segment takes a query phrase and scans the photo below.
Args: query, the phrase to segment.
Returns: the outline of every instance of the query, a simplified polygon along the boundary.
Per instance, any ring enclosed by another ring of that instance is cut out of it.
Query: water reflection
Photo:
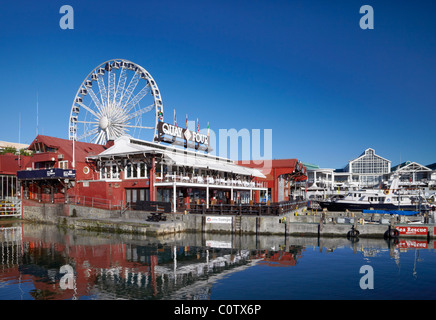
[[[289,268],[295,267],[304,256],[307,247],[316,248],[321,252],[332,253],[338,248],[350,247],[354,253],[361,252],[365,259],[370,259],[383,252],[388,252],[399,264],[400,252],[412,249],[422,249],[433,248],[433,242],[414,240],[401,241],[397,243],[380,240],[362,239],[358,242],[352,242],[346,239],[325,239],[311,238],[238,236],[198,234],[183,234],[157,238],[135,235],[119,235],[67,230],[60,229],[54,226],[25,223],[0,227],[1,256],[0,261],[0,299],[163,299],[210,299],[212,286],[222,279],[256,265],[257,266]]]

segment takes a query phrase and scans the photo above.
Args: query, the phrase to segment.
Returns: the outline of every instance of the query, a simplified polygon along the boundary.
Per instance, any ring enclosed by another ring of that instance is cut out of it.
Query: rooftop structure
[[[349,161],[348,165],[346,166],[345,171],[359,174],[359,182],[360,186],[365,187],[373,187],[379,184],[382,180],[383,175],[389,173],[391,170],[391,161],[384,158],[376,154],[374,149],[368,148],[357,158]]]

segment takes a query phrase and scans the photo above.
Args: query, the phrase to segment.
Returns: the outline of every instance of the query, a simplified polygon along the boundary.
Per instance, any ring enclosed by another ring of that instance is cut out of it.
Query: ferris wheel
[[[72,140],[103,144],[110,140],[114,140],[123,135],[128,135],[137,138],[153,133],[153,139],[157,134],[157,121],[163,121],[163,106],[160,92],[154,79],[144,68],[130,61],[123,59],[114,59],[102,63],[90,72],[80,86],[75,96],[70,113],[69,124],[69,139]],[[144,115],[151,112],[149,116]]]

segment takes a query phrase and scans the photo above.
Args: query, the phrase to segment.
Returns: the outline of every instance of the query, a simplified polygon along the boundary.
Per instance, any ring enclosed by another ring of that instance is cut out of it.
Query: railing
[[[20,199],[13,197],[8,197],[4,199],[0,199],[0,218],[2,217],[6,217],[21,216],[21,212],[20,207],[21,209],[21,203]]]
[[[231,205],[229,204],[224,204],[212,205],[208,208],[203,204],[191,204],[189,211],[190,213],[203,214],[236,215],[250,215],[259,216],[263,215],[274,216],[278,216],[292,211],[307,205],[305,201],[292,202],[282,201],[284,202],[272,203],[269,205],[264,203]]]
[[[179,182],[200,184],[207,185],[207,184],[212,185],[231,186],[240,187],[263,188],[267,187],[267,182],[259,182],[249,181],[238,179],[226,179],[221,177],[211,176],[184,175],[176,174],[166,174],[162,179],[161,177],[161,182]]]
[[[98,197],[80,196],[68,195],[68,197],[56,195],[54,196],[43,194],[39,198],[37,194],[33,194],[33,197],[26,197],[29,199],[44,203],[61,203],[79,205],[96,208],[111,210],[122,210],[126,204],[122,200],[116,201],[110,199],[96,198]]]

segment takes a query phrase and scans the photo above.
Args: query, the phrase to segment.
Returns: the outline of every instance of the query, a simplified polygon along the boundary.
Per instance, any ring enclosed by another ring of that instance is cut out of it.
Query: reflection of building
[[[143,246],[128,244],[101,243],[94,245],[76,245],[65,243],[54,243],[23,236],[22,242],[18,241],[11,247],[2,246],[0,282],[19,277],[27,282],[32,282],[35,289],[30,292],[32,299],[78,299],[86,297],[104,299],[122,298],[127,299],[151,299],[182,298],[209,299],[210,289],[214,279],[220,279],[219,275],[238,271],[240,267],[249,265],[250,259],[249,251],[229,249],[218,249],[182,246],[177,247],[149,245]],[[61,266],[69,265],[73,271],[70,287],[62,286],[62,280],[65,275],[61,271]],[[202,282],[207,277],[208,281]]]

